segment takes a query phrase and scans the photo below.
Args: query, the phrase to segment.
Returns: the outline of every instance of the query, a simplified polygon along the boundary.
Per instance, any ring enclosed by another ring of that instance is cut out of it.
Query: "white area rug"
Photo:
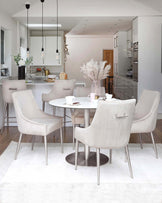
[[[60,146],[57,144],[49,144],[48,146],[49,158],[48,156],[49,164],[48,166],[45,165],[44,156],[44,148],[43,144],[36,144],[33,152],[31,149],[31,144],[23,143],[16,162],[14,159],[14,155],[16,147],[16,143],[12,142],[0,158],[0,203],[66,203],[71,202],[80,203],[84,202],[95,203],[101,202],[124,203],[162,203],[162,145],[158,145],[159,159],[155,159],[154,152],[151,145],[145,145],[143,150],[140,149],[139,145],[129,145],[130,153],[134,175],[133,181],[129,176],[129,172],[127,164],[124,160],[124,149],[113,150],[113,157],[112,164],[107,164],[101,167],[101,185],[97,187],[96,180],[96,167],[83,167],[79,166],[77,171],[74,170],[74,166],[67,163],[65,160],[66,155],[73,152],[71,144],[64,144],[64,154],[61,154]],[[108,150],[103,150],[100,152],[108,154]]]

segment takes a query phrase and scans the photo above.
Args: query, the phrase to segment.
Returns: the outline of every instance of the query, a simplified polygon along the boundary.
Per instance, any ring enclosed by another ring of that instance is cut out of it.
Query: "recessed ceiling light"
[[[56,25],[58,24],[44,24],[43,27],[58,27],[56,26],[61,27],[63,26],[60,24]],[[33,27],[38,28],[42,27],[42,24],[28,24],[28,25],[31,29]]]

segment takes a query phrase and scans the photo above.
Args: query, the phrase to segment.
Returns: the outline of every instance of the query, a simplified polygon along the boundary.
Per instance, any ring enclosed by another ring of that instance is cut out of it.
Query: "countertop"
[[[27,85],[52,85],[55,83],[53,82],[46,82],[45,80],[41,79],[37,80],[39,79],[33,79],[31,80],[25,80]],[[2,85],[2,81],[8,79],[6,78],[2,79],[0,79],[0,85]],[[10,79],[13,80],[13,79],[14,78]]]
[[[48,82],[44,80],[46,79],[32,79],[28,80],[25,80],[27,85],[29,86],[40,85],[38,86],[42,85],[45,86],[43,85],[50,86],[54,85],[54,82]],[[85,82],[80,81],[76,81],[75,85],[78,86],[84,86],[85,87],[86,86]],[[2,85],[2,81],[7,79],[12,80],[17,80],[17,78],[13,78],[15,77],[11,78],[1,78],[0,81],[0,85]]]

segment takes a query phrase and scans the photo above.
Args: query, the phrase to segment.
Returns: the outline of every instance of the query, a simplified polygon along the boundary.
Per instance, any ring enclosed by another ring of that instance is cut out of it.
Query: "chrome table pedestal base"
[[[85,156],[85,152],[78,152],[78,164],[76,165],[83,166],[97,166],[96,153],[97,152],[90,152],[87,164],[86,165]],[[75,165],[75,153],[71,153],[73,154],[70,154],[65,158],[67,162],[73,165]],[[109,158],[105,155],[101,153],[100,154],[100,165],[102,165],[106,164],[109,160]]]

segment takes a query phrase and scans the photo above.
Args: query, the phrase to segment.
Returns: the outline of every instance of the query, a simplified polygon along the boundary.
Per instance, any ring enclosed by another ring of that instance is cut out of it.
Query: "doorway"
[[[103,83],[105,88],[106,93],[113,94],[113,50],[103,50],[103,60],[108,62],[106,64],[106,65],[110,64],[111,66],[110,73],[109,71],[109,76],[105,79]]]

